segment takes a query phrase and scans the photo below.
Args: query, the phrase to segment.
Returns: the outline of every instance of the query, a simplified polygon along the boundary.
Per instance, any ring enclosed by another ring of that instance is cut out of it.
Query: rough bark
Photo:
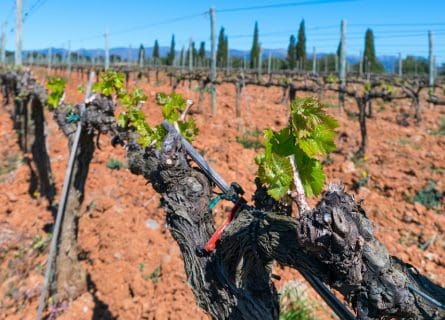
[[[36,82],[29,72],[19,73],[8,72],[0,75],[0,84],[4,98],[6,104],[12,97],[14,101],[14,109],[12,112],[12,118],[14,122],[14,128],[17,130],[18,142],[22,150],[25,154],[30,152],[31,156],[26,155],[27,162],[31,171],[31,180],[29,189],[29,193],[34,196],[38,193],[47,198],[50,206],[52,205],[55,194],[55,188],[53,180],[49,157],[46,146],[44,107],[46,100],[46,92],[44,88]]]
[[[361,138],[360,145],[358,150],[356,153],[357,156],[361,158],[365,155],[367,146],[367,142],[368,136],[367,138],[366,117],[366,107],[367,103],[366,99],[363,99],[359,97],[360,98],[356,98],[357,105],[359,109],[359,123]]]
[[[197,169],[190,167],[183,150],[174,136],[168,135],[161,151],[149,150],[145,152],[132,143],[128,149],[129,168],[133,173],[142,175],[152,183],[156,191],[162,195],[162,205],[166,212],[167,224],[182,253],[187,276],[199,305],[215,319],[278,319],[279,312],[276,291],[271,280],[271,265],[273,261],[310,273],[340,292],[356,311],[359,319],[379,319],[383,317],[391,318],[442,319],[445,313],[421,297],[414,295],[408,288],[408,284],[425,292],[440,301],[445,301],[445,290],[435,285],[417,272],[415,268],[389,255],[384,246],[374,237],[372,224],[367,218],[364,209],[339,186],[331,186],[314,210],[305,212],[297,219],[283,213],[268,211],[279,208],[276,203],[265,195],[264,188],[259,188],[255,196],[255,206],[244,206],[226,230],[214,254],[210,256],[200,255],[200,248],[204,245],[214,230],[212,217],[208,209],[212,186],[206,177]]]
[[[373,118],[373,111],[372,100],[369,100],[367,103],[367,111],[366,116],[369,118]]]
[[[236,118],[240,118],[241,116],[241,92],[242,88],[241,83],[240,81],[237,81],[235,85],[236,92],[236,96],[235,107]]]
[[[415,115],[414,116],[416,120],[417,123],[420,123],[422,119],[421,106],[419,99],[419,96],[414,95],[412,98],[412,107],[413,107],[415,111]]]
[[[44,107],[41,98],[38,96],[33,95],[30,102],[31,114],[31,121],[33,128],[33,141],[30,141],[32,158],[35,164],[37,177],[36,182],[35,189],[31,189],[30,192],[32,195],[36,191],[47,198],[50,206],[52,206],[56,192],[55,184],[53,179],[51,165],[46,145],[45,123],[44,116]]]

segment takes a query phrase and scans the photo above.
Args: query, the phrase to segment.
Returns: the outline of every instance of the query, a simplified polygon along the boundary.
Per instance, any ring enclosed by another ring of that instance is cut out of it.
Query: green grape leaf
[[[199,130],[198,129],[193,119],[189,119],[189,120],[185,122],[179,121],[177,122],[179,130],[181,134],[187,141],[192,142],[197,135]]]
[[[295,164],[298,169],[301,181],[303,185],[305,192],[307,196],[315,196],[321,193],[324,185],[325,179],[325,175],[320,161],[310,158],[303,153],[297,151],[295,155]]]
[[[165,105],[170,99],[170,98],[166,93],[160,92],[156,94],[156,103],[161,106]]]
[[[80,93],[85,93],[86,91],[85,87],[81,84],[80,83],[77,87],[77,91]]]
[[[129,122],[129,119],[127,114],[126,113],[122,113],[120,114],[119,114],[117,122],[118,126],[123,127],[121,128],[126,128]]]
[[[47,103],[50,107],[54,109],[57,108],[63,95],[65,91],[65,88],[66,82],[63,78],[57,77],[48,77],[47,80],[47,88],[49,92],[48,96]]]
[[[303,138],[309,136],[314,129],[319,125],[324,122],[325,119],[329,117],[325,112],[322,107],[314,97],[307,97],[309,98],[296,99],[292,101],[291,108],[291,113],[292,131],[297,139]]]
[[[290,189],[293,179],[293,174],[292,167],[290,161],[287,157],[283,157],[272,153],[273,154],[260,156],[255,159],[259,165],[258,174],[259,179],[268,186],[268,194],[277,201],[284,197]]]
[[[295,140],[289,128],[284,128],[278,132],[272,132],[272,134],[270,134],[270,138],[269,140],[272,146],[272,152],[273,152],[281,156],[290,156],[293,152],[294,147],[295,143]]]
[[[170,122],[176,122],[180,118],[181,112],[185,110],[187,105],[186,101],[180,94],[174,93],[168,95],[164,93],[158,93],[156,96],[156,103],[161,106],[162,116],[163,114],[164,119]]]
[[[303,139],[298,140],[297,142],[299,146],[309,157],[313,157],[317,156],[326,155],[330,152],[335,150],[336,146],[334,142],[335,135],[335,131],[327,125],[322,124],[322,125],[317,126],[311,134],[311,135]]]
[[[366,82],[364,86],[364,91],[366,92],[370,92],[371,90],[371,84],[370,82]]]
[[[100,93],[106,96],[111,96],[114,92],[119,97],[125,93],[124,86],[124,74],[114,71],[108,71],[101,73],[100,81],[93,85],[93,91]]]
[[[321,163],[316,157],[323,156],[336,149],[334,141],[335,135],[335,130],[338,126],[337,121],[326,113],[316,98],[310,97],[308,98],[294,100],[291,105],[291,114],[288,127],[276,132],[270,129],[264,130],[264,154],[257,156],[255,160],[258,166],[258,176],[261,182],[268,187],[268,194],[278,201],[282,198],[293,188],[293,172],[289,157],[293,155],[298,172],[306,194],[310,196],[317,195],[322,191],[325,179]]]

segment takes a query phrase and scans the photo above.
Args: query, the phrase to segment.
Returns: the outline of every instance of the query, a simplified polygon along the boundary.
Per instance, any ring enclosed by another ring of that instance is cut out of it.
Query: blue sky
[[[233,49],[249,49],[251,45],[253,28],[255,21],[259,23],[260,41],[264,48],[287,48],[290,33],[296,34],[301,19],[306,19],[307,51],[311,52],[314,45],[318,52],[334,52],[338,44],[341,18],[347,20],[347,54],[358,54],[363,50],[365,29],[369,26],[374,31],[377,54],[397,55],[400,51],[402,55],[413,54],[426,56],[428,51],[428,30],[435,32],[435,50],[438,62],[445,62],[445,1],[441,0],[349,0],[254,0],[235,1],[231,0],[159,1],[141,0],[24,0],[24,13],[29,12],[25,19],[23,44],[24,50],[45,48],[50,46],[67,48],[70,40],[72,50],[83,48],[100,48],[104,47],[103,32],[108,29],[110,47],[138,47],[141,43],[151,47],[157,38],[161,46],[169,46],[172,33],[176,36],[177,49],[188,43],[190,36],[197,42],[206,40],[206,47],[209,48],[210,21],[206,11],[213,5],[216,9],[217,32],[223,25],[229,38],[229,46]],[[15,34],[9,30],[14,26],[15,16],[13,9],[15,0],[0,0],[0,24],[7,19],[7,49],[13,49]],[[223,11],[232,8],[275,5],[278,4],[290,4],[274,8],[233,11]]]

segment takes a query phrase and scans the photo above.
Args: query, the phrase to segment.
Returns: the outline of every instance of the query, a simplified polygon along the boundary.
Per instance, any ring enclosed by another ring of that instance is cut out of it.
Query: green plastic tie
[[[76,122],[80,120],[80,116],[76,114],[72,113],[70,114],[65,118],[67,118],[67,122],[70,123]]]
[[[210,203],[208,207],[210,209],[208,210],[213,210],[213,209],[221,199],[221,195],[216,196]]]

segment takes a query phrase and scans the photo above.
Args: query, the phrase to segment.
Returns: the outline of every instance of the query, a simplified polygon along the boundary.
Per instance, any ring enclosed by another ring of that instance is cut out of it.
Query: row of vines
[[[52,115],[68,141],[74,160],[57,248],[52,290],[60,301],[72,301],[87,290],[87,275],[78,259],[78,221],[91,161],[100,135],[109,135],[111,145],[124,147],[130,172],[144,177],[162,197],[161,205],[165,211],[167,226],[181,251],[187,278],[199,306],[215,319],[278,319],[280,314],[277,291],[272,280],[272,264],[277,263],[291,267],[318,279],[341,294],[358,319],[404,318],[427,319],[444,319],[445,290],[422,275],[412,266],[389,254],[386,248],[374,235],[373,227],[363,207],[339,185],[330,185],[314,208],[309,207],[305,197],[321,194],[326,182],[321,159],[337,148],[334,143],[336,120],[327,114],[319,101],[328,91],[338,94],[342,108],[345,96],[356,101],[361,138],[357,156],[364,157],[367,146],[366,120],[373,117],[372,102],[377,99],[392,100],[411,99],[415,120],[421,121],[421,100],[423,90],[428,88],[427,102],[440,105],[444,102],[434,95],[441,87],[429,88],[423,79],[374,78],[370,79],[350,78],[346,86],[341,86],[336,76],[294,75],[271,75],[267,81],[257,74],[221,73],[213,84],[205,72],[167,71],[173,93],[155,95],[164,119],[176,129],[176,134],[160,124],[150,125],[140,107],[147,98],[140,89],[127,90],[125,84],[130,78],[130,72],[99,72],[99,79],[83,102],[71,106],[64,101],[64,81],[60,78],[48,78],[47,89],[36,81],[29,70],[1,70],[0,81],[5,105],[14,105],[12,115],[20,147],[31,154],[29,162],[34,173],[34,189],[47,198],[55,215],[59,208],[54,204],[56,195],[44,133],[45,115]],[[173,91],[186,81],[199,83],[200,96],[197,107],[201,109],[202,97],[210,85],[231,83],[235,86],[237,115],[241,115],[240,96],[246,86],[280,87],[283,91],[283,102],[291,101],[288,124],[278,131],[265,130],[263,143],[264,153],[257,156],[258,176],[252,204],[242,204],[218,235],[211,251],[202,250],[214,236],[216,228],[211,211],[215,186],[212,179],[193,164],[183,145],[180,135],[190,142],[199,137],[197,126],[189,113],[192,103]],[[136,78],[151,78],[149,70],[137,72]],[[298,92],[309,92],[319,97],[298,98]],[[292,215],[292,204],[296,204],[298,211]],[[80,130],[77,147],[76,136],[76,130]]]

